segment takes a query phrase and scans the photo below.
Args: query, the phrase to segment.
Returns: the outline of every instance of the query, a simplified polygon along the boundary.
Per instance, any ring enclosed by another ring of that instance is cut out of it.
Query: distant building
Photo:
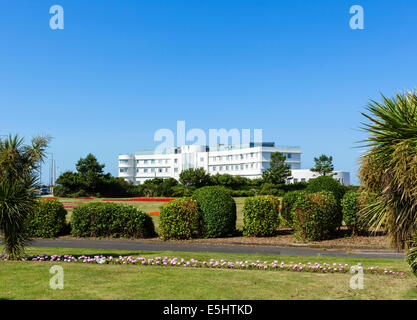
[[[119,176],[136,184],[141,184],[146,180],[158,177],[161,178],[167,178],[171,177],[178,180],[180,173],[184,170],[191,168],[201,168],[213,175],[218,173],[225,174],[238,175],[252,179],[261,178],[263,172],[269,167],[270,157],[272,153],[279,152],[287,157],[285,162],[289,164],[293,177],[287,182],[306,181],[312,178],[314,173],[307,170],[301,170],[301,149],[298,147],[291,147],[277,146],[272,142],[255,143],[251,143],[236,145],[217,145],[212,147],[196,145],[187,145],[164,150],[158,153],[153,150],[147,150],[137,151],[135,155],[123,154],[118,156],[119,166]],[[343,178],[340,183],[349,184],[349,173],[343,172],[340,177]]]

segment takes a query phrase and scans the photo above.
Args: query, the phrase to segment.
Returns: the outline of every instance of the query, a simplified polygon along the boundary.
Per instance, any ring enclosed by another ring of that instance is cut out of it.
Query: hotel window
[[[162,159],[159,159],[158,161],[161,165],[162,163]]]
[[[236,165],[235,168],[237,170],[239,170],[239,165]]]
[[[305,182],[307,180],[305,178],[301,178],[301,182]]]
[[[179,159],[174,159],[174,163],[177,164],[178,160]]]
[[[289,159],[292,158],[292,154],[288,153],[290,154],[287,154],[287,158]]]
[[[222,171],[222,166],[219,166],[219,171]]]
[[[144,173],[147,173],[149,171],[147,170],[149,169],[145,168],[143,169]]]
[[[155,168],[151,168],[151,172],[154,173],[155,172]]]
[[[127,168],[120,168],[119,172],[120,171],[122,173],[127,172]]]
[[[216,171],[216,167],[214,165],[212,168],[213,171]]]
[[[294,178],[294,183],[297,183],[298,181],[298,179],[296,178]]]
[[[167,165],[169,163],[169,159],[166,159],[165,162]]]
[[[118,161],[122,164],[127,164],[128,162],[128,160],[120,160]]]
[[[152,159],[151,162],[153,164],[156,162],[154,161],[156,160]]]
[[[174,172],[177,173],[178,172],[178,168],[174,168]]]
[[[202,157],[200,157],[200,162],[204,162],[204,158]]]
[[[143,163],[146,164],[148,163],[148,160],[143,160]]]
[[[164,169],[160,168],[159,167],[159,172],[162,173],[163,171],[162,170]]]

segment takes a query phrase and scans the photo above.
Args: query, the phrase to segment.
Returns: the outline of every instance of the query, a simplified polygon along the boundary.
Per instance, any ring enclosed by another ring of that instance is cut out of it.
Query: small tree
[[[332,163],[333,159],[332,156],[328,156],[324,154],[317,158],[316,157],[314,158],[315,166],[309,170],[316,172],[323,176],[328,175],[332,176],[333,174],[334,167]]]
[[[264,183],[270,183],[275,185],[284,184],[286,180],[291,176],[290,166],[286,162],[285,164],[286,157],[279,152],[271,153],[270,163],[270,167],[263,172],[262,177]]]
[[[24,246],[28,236],[25,229],[26,216],[33,211],[36,205],[36,201],[35,188],[37,183],[39,164],[44,160],[46,148],[50,140],[50,137],[36,137],[32,139],[31,145],[24,145],[24,140],[16,136],[10,136],[4,140],[0,140],[0,227],[4,236],[4,248],[1,257],[9,259],[15,259],[21,257],[24,253]]]
[[[187,187],[192,186],[199,188],[210,184],[210,175],[206,173],[204,169],[200,168],[194,169],[195,168],[191,168],[185,170],[180,173],[179,178],[180,183]]]

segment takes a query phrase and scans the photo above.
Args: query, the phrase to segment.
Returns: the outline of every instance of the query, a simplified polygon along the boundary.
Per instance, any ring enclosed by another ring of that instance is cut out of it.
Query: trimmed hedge
[[[53,238],[57,236],[63,232],[67,227],[66,220],[66,216],[67,212],[62,204],[58,200],[52,199],[40,199],[35,209],[27,216],[26,225],[26,229],[29,236],[32,236],[46,238]]]
[[[293,227],[294,219],[292,213],[292,209],[299,195],[305,191],[290,191],[285,194],[282,199],[281,216],[287,225],[287,226],[292,228]]]
[[[163,205],[160,210],[159,219],[159,236],[163,239],[188,239],[201,237],[203,231],[202,216],[199,210],[197,202],[193,199],[189,198],[179,198]]]
[[[332,192],[334,196],[339,204],[344,195],[345,191],[345,189],[341,183],[330,176],[322,176],[312,179],[309,180],[306,190],[309,193],[314,193],[323,191],[327,191]]]
[[[208,186],[197,189],[194,193],[192,197],[197,203],[202,214],[203,224],[203,236],[207,238],[212,238],[230,236],[234,234],[236,230],[236,204],[232,196],[230,191],[223,187],[219,186]]]
[[[353,234],[357,234],[362,233],[367,230],[367,228],[364,222],[359,215],[360,209],[360,201],[361,193],[356,191],[351,191],[346,193],[343,198],[341,202],[343,216],[343,220],[348,228],[352,230]]]
[[[245,200],[243,208],[244,222],[244,236],[272,236],[276,234],[280,222],[279,215],[279,199],[274,196],[256,196],[254,197],[250,197]]]
[[[71,233],[73,236],[84,237],[120,237],[143,238],[152,237],[156,235],[154,225],[151,217],[142,211],[130,206],[108,202],[89,202],[91,203],[81,205],[73,209],[71,220]]]
[[[329,239],[341,225],[342,221],[342,215],[340,210],[338,210],[338,205],[333,193],[326,191],[310,194],[305,193],[299,195],[293,207],[292,212],[294,219],[295,236],[302,240],[309,240],[313,241]]]

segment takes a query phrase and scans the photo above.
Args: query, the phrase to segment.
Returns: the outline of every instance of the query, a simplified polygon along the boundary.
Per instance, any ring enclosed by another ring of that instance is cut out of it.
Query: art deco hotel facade
[[[301,149],[298,147],[276,147],[274,143],[262,142],[264,143],[251,143],[236,145],[218,145],[211,147],[195,145],[186,145],[164,150],[161,152],[155,152],[155,150],[147,150],[137,151],[135,155],[125,154],[119,155],[118,159],[119,163],[119,176],[136,184],[141,184],[146,180],[158,177],[161,178],[171,178],[179,179],[179,174],[184,170],[191,168],[201,168],[212,175],[225,173],[233,175],[237,175],[253,179],[262,177],[262,172],[269,167],[271,153],[278,152],[286,156],[286,161],[289,165],[292,173],[292,178],[287,181],[287,183],[305,181],[316,176],[309,170],[301,170]],[[334,177],[345,185],[349,185],[349,173],[337,171]]]

